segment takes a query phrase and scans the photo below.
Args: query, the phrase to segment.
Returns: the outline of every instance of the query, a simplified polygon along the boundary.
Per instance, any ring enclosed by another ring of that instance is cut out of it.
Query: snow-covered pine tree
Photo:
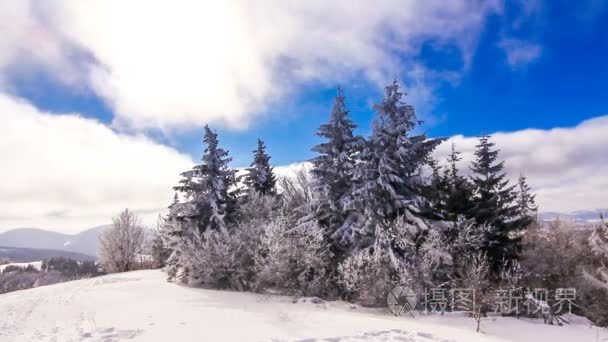
[[[355,177],[357,185],[352,197],[359,208],[361,215],[346,221],[341,229],[344,233],[357,248],[365,247],[375,240],[374,236],[377,225],[390,222],[400,216],[419,230],[428,229],[426,220],[422,218],[429,207],[423,193],[424,184],[421,174],[422,166],[429,162],[431,152],[443,139],[428,139],[425,134],[414,135],[412,132],[419,122],[416,118],[414,107],[403,102],[403,94],[396,80],[387,87],[383,101],[375,106],[377,117],[374,122],[372,135],[361,154],[361,164],[356,168]]]
[[[353,131],[358,126],[348,117],[349,113],[345,105],[344,97],[338,87],[338,93],[335,99],[328,123],[321,125],[315,134],[327,140],[311,148],[320,155],[311,160],[313,165],[311,172],[315,178],[318,191],[322,192],[319,212],[323,213],[321,220],[327,228],[330,236],[339,241],[342,237],[334,234],[344,221],[347,211],[345,201],[353,189],[354,183],[354,171],[357,161],[357,154],[362,148],[364,141],[362,137],[354,135]]]
[[[167,269],[168,279],[171,280],[175,278],[180,270],[185,267],[183,260],[181,259],[183,246],[186,233],[190,228],[184,220],[183,214],[184,204],[179,202],[179,198],[176,192],[172,204],[168,207],[169,212],[165,218],[163,219],[159,234],[162,240],[164,248],[168,249],[170,253],[165,263]]]
[[[162,235],[165,219],[159,213],[157,220],[157,224],[152,230],[152,239],[150,243],[150,253],[152,257],[153,267],[158,268],[165,267],[167,259],[168,259],[172,251],[165,246]]]
[[[452,142],[451,151],[447,158],[448,166],[444,175],[444,182],[447,186],[444,210],[445,210],[445,219],[451,221],[457,221],[459,216],[463,215],[467,217],[470,213],[472,206],[471,200],[473,196],[472,185],[467,178],[460,175],[457,164],[462,158],[458,156],[461,154],[456,150],[454,142],[453,144]]]
[[[195,166],[190,170],[182,173],[183,179],[175,189],[184,193],[190,208],[184,216],[195,225],[195,233],[199,235],[209,229],[219,230],[226,228],[226,223],[234,212],[235,198],[230,192],[230,188],[236,184],[235,171],[229,168],[228,163],[232,160],[228,156],[228,152],[218,146],[217,135],[206,124],[205,128],[204,141],[206,145],[202,159],[203,163]]]
[[[521,221],[522,225],[527,225],[531,224],[535,220],[537,212],[537,207],[535,203],[535,195],[531,193],[531,189],[526,182],[526,177],[521,172],[518,181],[518,190],[516,199],[517,207]]]
[[[479,225],[487,225],[493,228],[488,233],[484,250],[491,264],[494,271],[499,272],[505,260],[511,260],[516,259],[521,249],[521,234],[517,234],[524,228],[522,221],[518,219],[517,207],[514,203],[516,195],[514,191],[514,186],[510,186],[504,172],[504,161],[497,162],[499,151],[494,148],[495,144],[490,141],[490,136],[484,135],[479,138],[479,142],[474,153],[476,158],[472,164],[472,180],[474,187],[473,206],[471,210],[471,215]]]
[[[271,158],[267,153],[265,144],[261,139],[257,139],[257,149],[253,151],[254,158],[249,168],[247,168],[248,173],[245,177],[244,182],[248,189],[255,191],[263,195],[272,195],[276,194],[276,178],[274,174],[273,169],[269,162]]]

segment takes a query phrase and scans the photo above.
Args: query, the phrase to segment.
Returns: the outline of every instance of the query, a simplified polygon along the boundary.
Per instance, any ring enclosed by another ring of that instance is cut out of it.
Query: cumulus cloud
[[[50,3],[27,0],[22,1],[0,1],[0,89],[7,89],[11,88],[10,77],[22,77],[31,72],[33,66],[44,66],[46,71],[62,82],[75,87],[86,81],[85,74],[87,68],[76,52],[76,47],[61,35],[57,27],[51,24],[49,15],[44,13]]]
[[[471,0],[443,1],[388,0],[351,2],[347,0],[325,1],[236,0],[222,1],[129,1],[111,0],[83,2],[79,0],[22,0],[18,6],[21,10],[14,16],[11,11],[1,14],[4,25],[16,28],[5,39],[2,64],[14,66],[24,63],[17,51],[33,51],[41,57],[28,62],[54,69],[60,68],[69,79],[86,80],[86,84],[106,100],[115,111],[115,124],[135,128],[162,128],[188,127],[208,122],[219,122],[233,128],[244,127],[270,103],[284,95],[300,82],[315,81],[332,83],[344,82],[348,75],[363,75],[369,80],[382,84],[414,67],[422,41],[456,46],[467,64],[470,59],[487,14],[500,7],[492,1]],[[423,91],[429,87],[414,85]]]
[[[499,43],[499,47],[502,48],[505,54],[507,62],[512,69],[518,69],[526,66],[540,57],[542,53],[542,49],[541,46],[535,43],[524,40],[513,38],[504,38]]]
[[[537,195],[537,201],[541,211],[564,211],[604,208],[608,205],[608,151],[606,147],[608,143],[608,116],[601,116],[583,122],[574,127],[556,128],[547,130],[529,129],[512,132],[499,132],[492,135],[492,140],[500,150],[500,158],[504,158],[506,170],[514,183],[520,172],[524,173]],[[454,141],[463,158],[459,166],[464,173],[469,173],[469,166],[474,157],[473,152],[477,143],[477,138],[459,135],[451,138],[437,148],[436,157],[444,161]]]
[[[0,93],[0,157],[3,161],[0,170],[0,178],[3,182],[0,192],[0,230],[24,226],[45,228],[68,232],[75,232],[97,225],[108,223],[115,214],[127,207],[139,213],[148,222],[154,222],[154,218],[172,199],[172,187],[178,181],[180,173],[193,165],[191,159],[173,149],[154,142],[142,136],[118,134],[99,122],[81,117],[76,114],[54,114],[42,112],[23,100]]]
[[[0,155],[4,161],[0,176],[4,181],[0,195],[0,230],[22,226],[35,226],[70,232],[105,223],[116,213],[126,207],[133,209],[150,222],[163,210],[172,197],[171,187],[178,181],[180,172],[190,168],[193,163],[190,158],[169,147],[157,143],[143,136],[119,134],[99,122],[72,114],[54,114],[42,112],[23,100],[0,93],[0,136]],[[501,150],[500,156],[506,160],[506,168],[513,182],[520,172],[524,172],[538,196],[542,211],[564,211],[605,207],[608,182],[605,172],[608,168],[608,154],[605,148],[608,144],[608,116],[602,116],[582,123],[574,127],[543,130],[530,129],[513,132],[500,132],[493,134],[493,140]],[[463,172],[467,172],[478,139],[459,135],[442,144],[435,153],[438,158],[445,159],[452,141],[463,153],[463,160],[459,166]],[[309,168],[310,164],[303,162],[274,168],[278,176],[292,176],[295,171]]]

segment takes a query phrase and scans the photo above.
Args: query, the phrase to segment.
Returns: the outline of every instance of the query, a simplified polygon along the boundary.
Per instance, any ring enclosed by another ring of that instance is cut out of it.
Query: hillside
[[[97,242],[99,234],[109,226],[106,225],[88,229],[77,234],[66,234],[35,228],[23,228],[13,229],[0,234],[0,246],[6,246],[23,248],[44,249],[59,250],[86,254],[92,256],[96,255],[97,249]]]
[[[592,341],[608,338],[608,334],[582,322],[560,327],[544,325],[540,322],[505,318],[488,319],[481,324],[485,333],[475,333],[473,319],[459,316],[440,316],[412,318],[394,317],[381,310],[364,309],[340,302],[318,304],[300,303],[294,304],[292,298],[189,288],[167,282],[161,271],[147,270],[86,279],[0,295],[0,341],[11,341],[229,341],[301,340],[312,341],[408,341],[412,342],[453,341]]]
[[[608,213],[608,209],[604,208],[605,209],[587,210],[582,210],[570,212],[543,212],[539,213],[539,217],[541,221],[552,221],[557,219],[570,222],[585,224],[590,224],[597,223],[600,217],[600,213]]]
[[[0,246],[0,259],[7,259],[12,262],[21,263],[44,260],[53,257],[64,257],[76,260],[93,260],[96,258],[91,255],[62,250],[44,249],[24,248],[14,247]]]

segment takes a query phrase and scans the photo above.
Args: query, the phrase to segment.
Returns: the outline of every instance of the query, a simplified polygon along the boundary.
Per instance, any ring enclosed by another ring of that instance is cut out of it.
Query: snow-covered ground
[[[567,326],[546,326],[542,322],[505,318],[488,319],[482,323],[483,333],[475,333],[473,319],[460,316],[438,316],[411,318],[392,316],[383,311],[363,309],[341,302],[314,304],[307,302],[293,304],[293,298],[190,288],[166,282],[164,274],[154,269],[112,275],[70,282],[0,295],[0,341],[119,341],[123,340],[144,341],[268,341],[298,340],[313,341],[407,341],[413,342],[454,341],[596,341],[608,340],[608,333],[588,326],[582,319]]]

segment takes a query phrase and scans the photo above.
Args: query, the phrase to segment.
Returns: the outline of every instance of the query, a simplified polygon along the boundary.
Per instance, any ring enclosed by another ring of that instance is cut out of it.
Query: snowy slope
[[[106,276],[43,287],[0,295],[0,341],[233,341],[296,340],[319,341],[329,338],[333,341],[408,341],[412,342],[453,341],[539,341],[596,341],[598,330],[582,323],[560,327],[507,318],[483,322],[484,334],[475,333],[473,320],[463,317],[439,317],[415,318],[393,317],[383,312],[358,308],[353,310],[349,304],[336,302],[321,304],[293,303],[291,298],[188,288],[167,282],[160,271],[148,270]],[[607,332],[602,332],[598,340],[608,337]]]

